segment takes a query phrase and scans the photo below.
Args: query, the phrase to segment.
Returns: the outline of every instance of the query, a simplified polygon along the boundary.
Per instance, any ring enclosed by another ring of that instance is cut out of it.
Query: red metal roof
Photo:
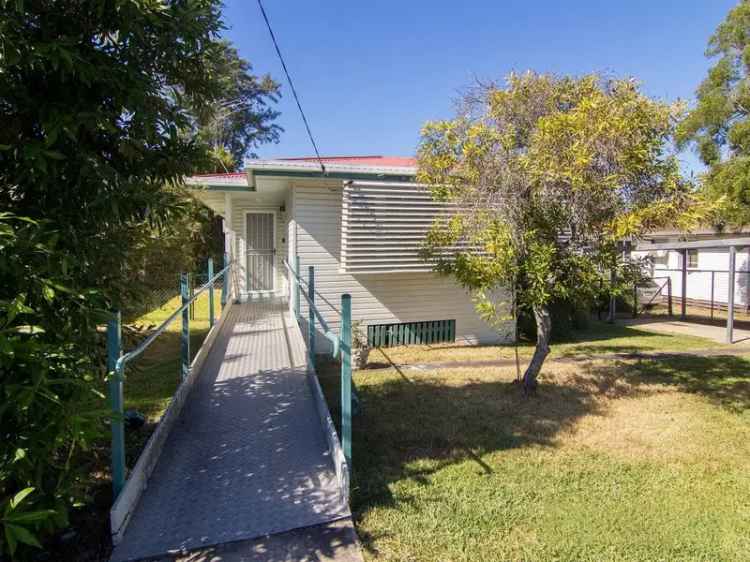
[[[411,157],[400,157],[376,155],[364,155],[362,156],[325,156],[321,158],[324,164],[338,164],[354,166],[371,167],[416,167],[416,159]],[[246,172],[240,171],[241,172],[223,173],[210,173],[198,174],[192,177],[199,178],[222,180],[238,180],[246,178]],[[305,157],[280,158],[264,161],[271,162],[274,160],[285,162],[305,162],[318,163],[318,157]]]
[[[386,156],[378,155],[365,155],[363,156],[325,156],[321,157],[323,163],[356,165],[380,167],[416,167],[416,159],[411,157]],[[290,161],[301,161],[318,162],[318,157],[306,157],[280,158],[277,160]]]

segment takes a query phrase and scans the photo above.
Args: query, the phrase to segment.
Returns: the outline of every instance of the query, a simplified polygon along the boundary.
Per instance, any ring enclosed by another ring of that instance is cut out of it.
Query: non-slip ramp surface
[[[341,497],[325,438],[306,377],[304,343],[282,304],[258,303],[233,306],[179,419],[168,439],[157,466],[120,544],[115,548],[111,560],[117,562],[157,556],[234,541],[250,539],[332,521],[349,515],[349,509]]]

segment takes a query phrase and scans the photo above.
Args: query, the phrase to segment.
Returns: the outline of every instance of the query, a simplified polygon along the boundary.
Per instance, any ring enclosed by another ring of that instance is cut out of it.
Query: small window
[[[698,249],[692,249],[687,251],[688,260],[687,267],[691,269],[698,269]]]
[[[655,253],[650,255],[651,260],[654,266],[658,266],[663,268],[667,268],[669,264],[669,252],[664,252],[659,254]]]

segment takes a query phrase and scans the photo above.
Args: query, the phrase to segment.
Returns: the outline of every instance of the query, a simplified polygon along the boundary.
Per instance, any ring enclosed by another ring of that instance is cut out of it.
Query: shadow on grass
[[[630,362],[618,360],[604,366],[598,365],[590,366],[588,371],[589,379],[593,377],[598,383],[600,392],[605,393],[616,387],[619,381],[625,381],[637,391],[640,386],[657,384],[673,386],[684,392],[700,395],[713,404],[737,413],[745,412],[750,406],[750,360],[737,356],[669,356],[658,359],[644,359]]]
[[[525,400],[517,383],[505,381],[468,381],[460,386],[449,385],[436,376],[410,377],[396,369],[397,374],[374,374],[362,372],[357,389],[362,405],[362,413],[353,421],[353,509],[355,520],[360,520],[369,510],[379,507],[395,507],[398,503],[409,502],[411,498],[393,498],[391,484],[405,479],[429,486],[431,475],[451,465],[468,461],[474,463],[478,475],[490,475],[494,469],[481,458],[488,453],[534,446],[551,446],[557,433],[573,425],[581,416],[598,412],[597,403],[591,393],[577,387],[545,382],[536,396]],[[324,362],[317,370],[336,424],[340,421],[339,399],[340,381],[338,365]],[[376,537],[361,536],[365,548],[372,549]],[[378,377],[378,382],[370,381],[370,377]]]
[[[416,375],[398,370],[382,373],[359,371],[357,388],[363,405],[362,413],[353,422],[353,512],[358,522],[373,508],[396,506],[413,500],[403,495],[408,487],[400,486],[397,499],[392,493],[394,483],[410,480],[429,486],[433,474],[453,464],[474,462],[478,475],[491,474],[494,469],[481,459],[487,453],[530,447],[552,447],[559,433],[574,426],[582,416],[602,414],[607,400],[655,393],[653,385],[673,386],[681,391],[700,395],[711,403],[733,412],[745,412],[750,406],[750,360],[735,356],[691,357],[669,356],[655,360],[620,360],[582,364],[581,372],[568,374],[562,381],[544,380],[534,398],[524,399],[516,383],[505,381],[472,380],[468,375],[463,382],[441,377],[435,372]],[[335,420],[339,422],[339,368],[329,363],[319,367],[320,378]],[[364,548],[373,549],[378,536],[362,535]]]

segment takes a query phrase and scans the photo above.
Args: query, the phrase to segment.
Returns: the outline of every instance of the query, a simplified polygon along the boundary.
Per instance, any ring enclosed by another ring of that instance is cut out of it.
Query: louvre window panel
[[[440,343],[455,342],[455,319],[448,320],[437,320],[387,324],[371,325],[367,327],[368,347],[392,347],[406,345],[422,345]]]
[[[410,183],[352,181],[344,185],[342,205],[340,270],[345,273],[431,272],[434,264],[425,262],[420,255],[422,245],[436,218],[441,217],[449,218],[458,209],[454,204],[435,201],[427,188]],[[465,248],[465,245],[442,249],[442,255],[449,256],[451,249]]]

